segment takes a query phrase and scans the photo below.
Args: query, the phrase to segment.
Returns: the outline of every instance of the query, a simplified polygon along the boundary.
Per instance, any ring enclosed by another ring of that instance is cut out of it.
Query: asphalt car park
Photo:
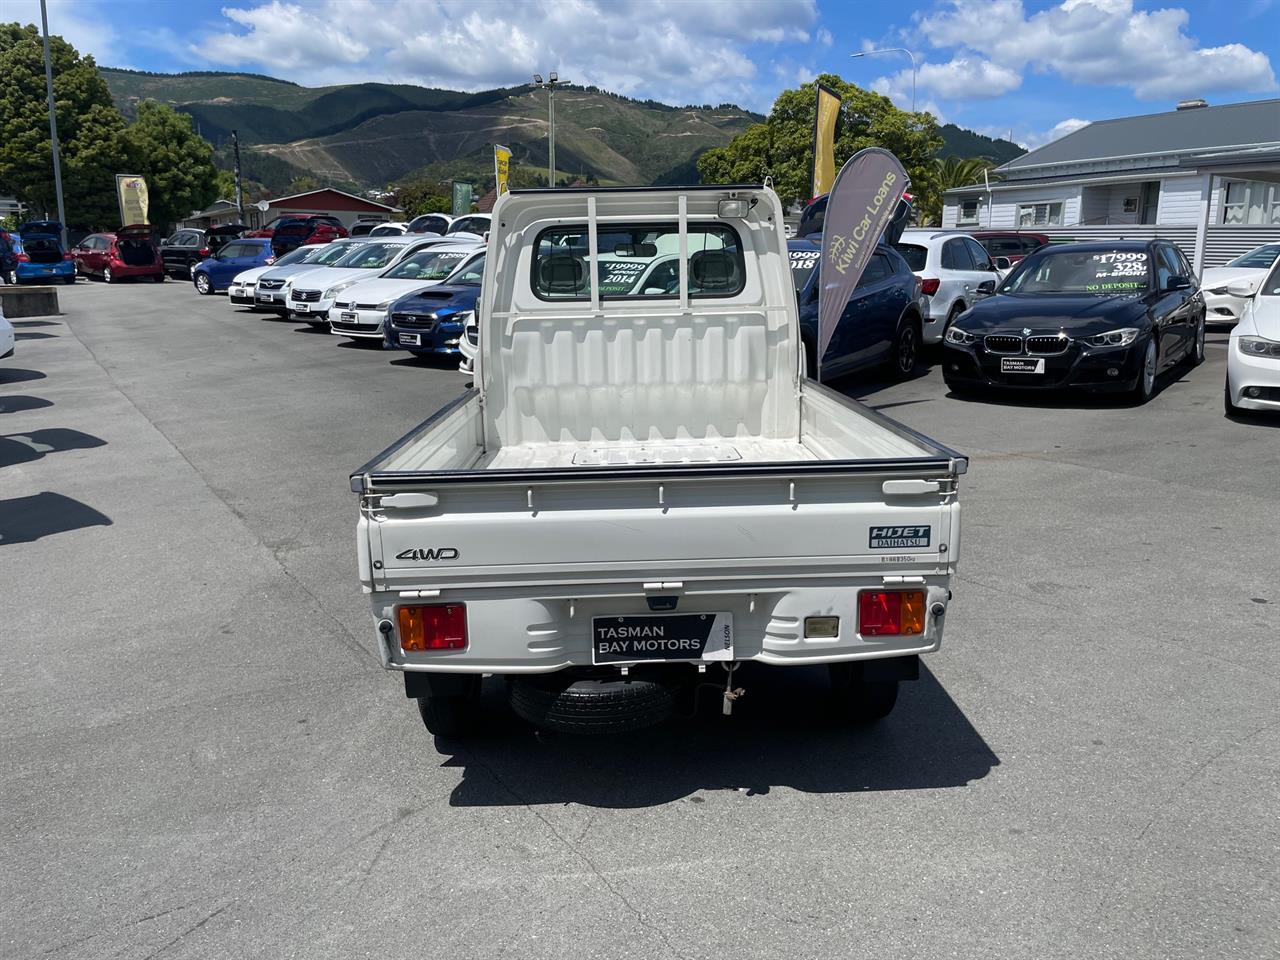
[[[16,355],[0,363],[0,822],[5,868],[0,874],[0,948],[6,957],[401,957],[734,957],[1253,958],[1272,955],[1279,938],[1280,646],[1280,418],[1222,416],[1226,332],[1209,331],[1206,363],[1165,373],[1145,406],[1090,396],[949,397],[936,362],[897,384],[850,377],[834,386],[970,456],[960,573],[944,644],[887,719],[870,729],[839,728],[823,710],[825,673],[796,670],[739,679],[746,693],[729,719],[716,703],[662,728],[602,742],[532,734],[493,701],[492,725],[475,741],[436,750],[398,684],[379,667],[356,574],[349,472],[454,396],[466,380],[450,362],[412,358],[196,295],[187,284],[79,284],[60,290],[63,316],[15,321]]]

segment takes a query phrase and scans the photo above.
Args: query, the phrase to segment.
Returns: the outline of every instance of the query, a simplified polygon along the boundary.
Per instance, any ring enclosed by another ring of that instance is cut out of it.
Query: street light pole
[[[549,152],[549,186],[555,188],[555,130],[554,107],[554,92],[556,85],[566,82],[559,78],[557,72],[550,72],[546,81],[538,73],[533,76],[534,84],[540,88],[546,89],[548,93]]]
[[[897,52],[905,53],[910,59],[912,66],[912,113],[916,112],[916,93],[917,69],[916,60],[913,53],[905,48],[878,48],[857,53],[851,54],[851,58],[859,58],[874,54],[879,54]]]
[[[46,0],[40,0],[43,37],[43,50],[51,140],[53,167],[58,215],[61,226],[60,239],[65,250],[67,241],[67,233],[60,163],[60,150],[57,132],[50,49],[47,19]]]

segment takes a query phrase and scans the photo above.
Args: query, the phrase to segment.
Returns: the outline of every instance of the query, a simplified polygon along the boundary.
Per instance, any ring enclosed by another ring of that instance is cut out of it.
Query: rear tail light
[[[925,626],[925,595],[922,590],[907,591],[863,591],[859,596],[859,634],[863,636],[906,636],[923,634]]]
[[[398,609],[399,636],[402,649],[407,652],[438,650],[461,650],[467,647],[467,629],[465,604],[404,605]]]
[[[19,253],[16,257],[17,262],[27,263],[31,262],[29,255],[23,253]]]
[[[205,247],[201,248],[197,251],[198,256],[202,258],[208,258],[211,254],[210,248]]]
[[[65,252],[62,256],[63,261],[73,261],[75,258],[73,254],[69,252]]]
[[[940,286],[940,279],[936,278],[921,278],[921,292],[931,296],[937,293]]]

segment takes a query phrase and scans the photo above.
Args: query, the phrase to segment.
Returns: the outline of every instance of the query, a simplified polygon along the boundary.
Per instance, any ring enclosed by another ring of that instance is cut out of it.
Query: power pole
[[[536,86],[546,89],[548,93],[549,151],[549,186],[553,188],[556,186],[555,179],[555,149],[554,90],[557,85],[566,82],[559,78],[557,72],[549,72],[548,79],[544,82],[541,75],[535,74],[533,79]]]
[[[243,197],[242,192],[241,169],[239,145],[237,132],[234,128],[231,132],[234,158],[235,202],[238,213],[238,219],[240,223],[244,223]]]
[[[47,16],[46,0],[40,0],[42,21],[44,62],[51,138],[53,167],[58,215],[61,226],[61,240],[64,250],[67,245],[67,232],[60,164],[60,150],[56,124],[56,117]]]

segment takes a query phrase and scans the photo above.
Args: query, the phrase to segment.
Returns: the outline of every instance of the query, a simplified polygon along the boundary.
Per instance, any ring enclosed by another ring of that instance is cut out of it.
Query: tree
[[[304,193],[322,189],[322,185],[320,181],[313,176],[304,174],[296,177],[291,181],[288,187],[288,193],[291,195]]]
[[[136,172],[127,168],[129,155],[125,137],[125,125],[91,56],[83,57],[59,36],[50,36],[55,106],[61,151],[66,217],[73,224],[90,227],[111,226],[119,219],[114,175]],[[56,208],[41,36],[33,25],[0,24],[0,128],[0,194],[11,194],[28,204],[33,214],[53,213]]]
[[[209,143],[196,134],[190,117],[156,101],[143,101],[138,104],[136,121],[126,129],[126,138],[134,170],[126,171],[142,174],[147,179],[149,198],[149,219],[155,224],[170,224],[204,208],[218,198],[218,172],[212,161],[212,149]]]
[[[754,124],[723,147],[707,150],[699,159],[697,167],[703,183],[759,182],[768,175],[785,205],[810,198],[816,97],[812,84],[780,93],[765,123]],[[842,97],[841,114],[836,133],[835,156],[837,168],[860,149],[876,145],[892,151],[902,162],[911,178],[911,192],[926,203],[938,192],[937,170],[933,160],[942,144],[936,119],[928,113],[912,113],[896,109],[888,98],[850,84],[833,74],[824,74],[817,79]]]
[[[935,160],[937,183],[937,189],[929,199],[929,204],[918,204],[922,222],[940,223],[942,208],[942,194],[947,190],[957,187],[967,186],[984,182],[984,171],[991,181],[999,178],[991,173],[995,166],[993,162],[985,158],[961,158],[953,155]]]

